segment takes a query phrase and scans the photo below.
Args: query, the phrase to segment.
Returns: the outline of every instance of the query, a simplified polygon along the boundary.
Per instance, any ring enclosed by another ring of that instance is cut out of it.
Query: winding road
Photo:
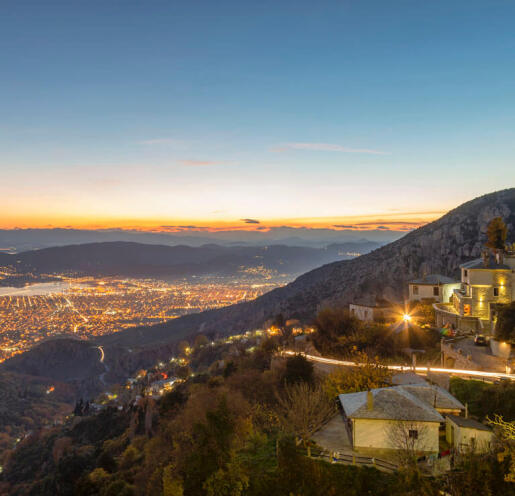
[[[510,374],[498,372],[492,372],[477,370],[456,369],[452,368],[450,369],[446,368],[418,366],[414,368],[412,366],[402,365],[385,365],[388,369],[402,372],[403,371],[415,371],[423,374],[432,373],[440,373],[454,375],[474,377],[494,379],[506,379],[515,381],[515,374]],[[365,365],[355,362],[339,360],[301,353],[307,360],[330,365],[345,366],[356,366]],[[283,351],[282,354],[288,356],[299,354],[298,352],[290,351]]]

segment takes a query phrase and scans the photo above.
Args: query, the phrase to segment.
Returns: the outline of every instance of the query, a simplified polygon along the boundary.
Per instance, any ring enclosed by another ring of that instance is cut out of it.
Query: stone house
[[[509,303],[515,300],[515,254],[507,254],[496,260],[487,255],[461,265],[461,283],[459,288],[453,290],[450,302],[443,302],[434,304],[437,325],[441,327],[447,324],[453,325],[458,329],[489,333],[493,328],[496,318],[496,312],[499,305]]]

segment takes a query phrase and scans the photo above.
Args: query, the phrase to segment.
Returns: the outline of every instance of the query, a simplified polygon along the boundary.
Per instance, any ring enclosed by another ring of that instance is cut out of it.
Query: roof
[[[415,421],[438,422],[444,421],[443,417],[433,408],[413,395],[403,389],[403,386],[395,386],[393,387],[379,388],[370,390],[373,396],[373,407],[369,409],[367,403],[367,391],[339,395],[339,400],[345,413],[349,418],[358,419],[373,419],[394,420]]]
[[[452,278],[439,274],[431,274],[421,277],[423,278],[416,279],[409,281],[409,284],[413,284],[424,285],[424,284],[431,285],[450,284],[459,282]]]
[[[446,415],[452,422],[461,427],[487,431],[491,432],[492,430],[491,428],[473,419],[451,415]]]
[[[490,259],[486,267],[482,258],[477,259],[473,260],[460,265],[460,268],[469,269],[475,269],[498,270],[512,270],[509,266],[505,264],[498,264],[494,259]]]
[[[436,409],[444,409],[461,410],[466,409],[464,405],[447,391],[444,389],[436,385],[425,383],[427,384],[410,384],[401,386],[402,388],[422,401]]]
[[[418,375],[413,372],[407,371],[409,372],[400,372],[392,375],[391,380],[392,384],[395,385],[420,384],[428,384],[428,382],[422,377]]]
[[[370,296],[364,297],[349,304],[351,305],[372,308],[389,308],[393,306],[392,302],[382,298]]]

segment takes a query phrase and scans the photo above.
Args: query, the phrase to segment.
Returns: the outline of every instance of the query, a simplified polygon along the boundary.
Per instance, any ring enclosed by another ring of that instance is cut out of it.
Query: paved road
[[[437,373],[473,377],[495,379],[507,379],[515,381],[515,374],[509,374],[498,372],[493,372],[477,370],[455,369],[451,369],[435,367],[424,367],[418,366],[414,368],[417,373],[426,374],[429,372],[432,374]],[[301,353],[310,361],[334,365],[345,366],[354,366],[363,365],[349,361],[338,360]],[[386,367],[391,370],[400,371],[413,371],[412,367],[404,365],[387,365]],[[290,351],[283,351],[283,355],[294,355],[298,352]]]
[[[474,345],[473,338],[467,338],[453,343],[456,349],[462,349],[463,354],[466,356],[470,355],[473,361],[483,370],[499,372],[504,372],[506,369],[506,360],[495,356],[492,353],[489,346],[478,346]]]

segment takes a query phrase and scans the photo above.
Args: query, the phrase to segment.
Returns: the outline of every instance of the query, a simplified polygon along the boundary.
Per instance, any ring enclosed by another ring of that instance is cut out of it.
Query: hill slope
[[[152,245],[129,242],[113,242],[82,244],[48,248],[21,253],[16,255],[0,254],[0,262],[4,265],[14,265],[19,272],[48,273],[70,271],[93,275],[106,275],[179,277],[210,274],[231,275],[240,272],[243,268],[260,267],[286,274],[299,274],[328,262],[351,258],[341,250],[366,252],[380,245],[365,240],[341,245],[331,245],[324,249],[295,246],[274,245],[263,247],[228,247],[217,245],[204,245],[200,247]]]
[[[402,299],[407,281],[424,273],[434,272],[457,277],[459,264],[479,256],[486,237],[486,226],[493,217],[501,216],[508,225],[510,238],[515,238],[515,187],[480,197],[466,203],[451,211],[438,220],[411,232],[402,238],[370,253],[352,260],[332,263],[304,274],[288,285],[270,292],[253,301],[224,308],[187,316],[168,323],[148,328],[135,328],[102,338],[103,343],[124,346],[151,346],[172,341],[197,332],[210,332],[227,333],[259,326],[267,319],[282,312],[286,317],[309,319],[315,314],[318,307],[325,304],[346,304],[357,299],[380,296],[392,299]]]

